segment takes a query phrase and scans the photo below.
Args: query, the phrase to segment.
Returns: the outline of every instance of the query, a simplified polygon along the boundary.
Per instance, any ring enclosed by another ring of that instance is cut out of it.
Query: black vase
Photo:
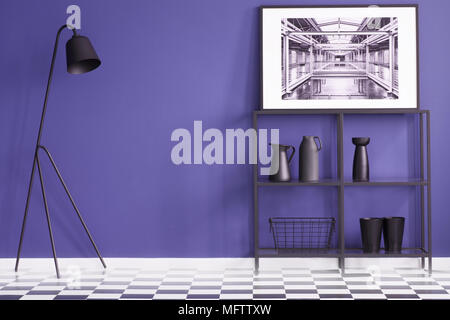
[[[370,137],[355,137],[351,139],[355,146],[355,150],[353,164],[353,181],[358,182],[362,182],[369,181],[369,166],[367,150],[366,146],[370,143]]]
[[[383,224],[383,235],[384,241],[385,251],[389,253],[399,253],[401,252],[403,236],[404,229],[405,219],[404,217],[385,217]]]
[[[383,218],[361,218],[360,221],[361,235],[363,250],[364,253],[379,253],[380,249],[381,236],[383,224]]]

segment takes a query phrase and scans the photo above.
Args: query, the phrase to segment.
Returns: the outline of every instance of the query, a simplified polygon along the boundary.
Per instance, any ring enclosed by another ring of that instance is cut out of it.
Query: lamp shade
[[[91,43],[87,37],[83,36],[76,35],[71,38],[66,44],[67,71],[72,74],[80,74],[88,72],[93,70],[97,68],[101,63]]]

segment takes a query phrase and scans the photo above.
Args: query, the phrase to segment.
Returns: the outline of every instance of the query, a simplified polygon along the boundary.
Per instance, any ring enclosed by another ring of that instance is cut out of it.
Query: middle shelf
[[[428,185],[428,181],[426,180],[411,178],[406,179],[385,179],[373,180],[366,182],[356,182],[349,180],[343,182],[343,186],[424,186]],[[318,181],[307,182],[303,181],[295,180],[294,179],[288,182],[273,182],[267,179],[260,179],[257,181],[257,185],[263,187],[263,186],[267,187],[288,186],[340,186],[340,181],[335,179],[322,179]]]

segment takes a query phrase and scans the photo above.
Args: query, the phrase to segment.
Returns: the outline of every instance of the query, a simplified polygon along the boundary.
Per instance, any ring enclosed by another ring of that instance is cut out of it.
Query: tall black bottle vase
[[[353,181],[358,182],[364,182],[369,181],[369,163],[368,159],[367,146],[370,141],[370,137],[355,137],[351,139],[355,146],[355,150],[353,164]]]

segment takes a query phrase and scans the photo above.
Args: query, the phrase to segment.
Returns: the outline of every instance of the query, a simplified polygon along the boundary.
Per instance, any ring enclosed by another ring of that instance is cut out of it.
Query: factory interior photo
[[[399,97],[398,76],[398,39],[397,18],[393,17],[385,18],[352,18],[339,17],[335,18],[305,18],[283,19],[281,23],[282,61],[282,99],[395,99]]]

